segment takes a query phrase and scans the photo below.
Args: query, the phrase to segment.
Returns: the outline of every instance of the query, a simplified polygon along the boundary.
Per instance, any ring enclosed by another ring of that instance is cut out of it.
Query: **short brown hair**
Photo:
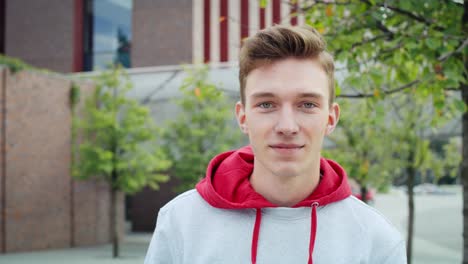
[[[290,26],[276,25],[260,31],[253,36],[246,39],[240,51],[239,66],[240,93],[242,103],[245,104],[245,91],[246,79],[249,73],[255,69],[270,63],[291,57],[305,59],[317,59],[328,77],[330,97],[329,104],[333,103],[335,95],[334,68],[334,63],[332,55],[326,51],[326,42],[317,30],[309,26]]]

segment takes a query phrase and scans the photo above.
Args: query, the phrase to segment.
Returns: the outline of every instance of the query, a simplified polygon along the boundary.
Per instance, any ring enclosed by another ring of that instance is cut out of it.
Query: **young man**
[[[334,65],[332,57],[325,49],[325,42],[316,30],[306,27],[275,26],[261,31],[245,41],[240,54],[240,85],[241,101],[236,104],[236,115],[241,130],[249,137],[250,145],[241,149],[220,154],[212,160],[208,166],[205,178],[192,190],[178,196],[159,211],[156,228],[144,264],[169,263],[188,263],[192,264],[219,263],[298,263],[395,264],[406,263],[405,244],[397,230],[376,211],[352,196],[345,171],[335,162],[320,157],[324,137],[333,131],[339,119],[340,108],[334,101]]]

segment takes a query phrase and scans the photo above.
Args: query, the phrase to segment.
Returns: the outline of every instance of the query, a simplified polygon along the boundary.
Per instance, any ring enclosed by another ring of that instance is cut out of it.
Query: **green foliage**
[[[115,67],[110,70],[102,73],[97,79],[94,94],[87,99],[83,119],[76,122],[84,138],[79,150],[79,159],[74,170],[74,176],[80,179],[86,179],[90,177],[100,177],[109,182],[114,189],[123,191],[127,193],[133,193],[148,185],[157,190],[160,183],[168,180],[168,176],[163,173],[170,165],[163,152],[157,145],[156,140],[159,133],[153,123],[148,109],[139,105],[137,101],[127,98],[126,94],[132,87],[128,77],[121,67]]]
[[[437,179],[443,176],[455,166],[459,165],[455,163],[461,159],[451,159],[454,154],[442,153],[438,153],[436,149],[430,147],[430,138],[437,137],[440,130],[449,120],[453,119],[453,112],[449,109],[444,109],[450,106],[445,104],[442,109],[433,104],[434,98],[425,98],[410,94],[401,94],[392,98],[393,102],[393,112],[396,113],[396,118],[391,121],[391,126],[393,129],[392,136],[399,149],[399,153],[398,157],[404,161],[403,165],[405,168],[411,167],[424,178],[428,179],[428,175],[431,174]],[[409,152],[414,150],[415,156],[412,162],[409,161]]]
[[[460,83],[466,82],[464,71],[463,56],[467,56],[466,40],[468,33],[462,29],[461,19],[463,14],[463,5],[454,1],[429,0],[425,1],[373,0],[359,0],[339,1],[323,1],[305,2],[303,7],[307,12],[307,23],[315,27],[324,34],[331,51],[347,73],[347,77],[340,85],[342,91],[356,90],[363,94],[373,94],[377,97],[390,93],[414,81],[418,82],[405,88],[415,87],[413,92],[425,97],[432,93],[442,95],[445,88],[458,88]],[[434,105],[440,110],[447,103],[444,96],[434,97]]]
[[[70,90],[70,103],[72,107],[72,109],[75,108],[78,103],[79,103],[81,95],[81,91],[77,84],[73,82],[72,83]]]
[[[207,81],[208,68],[201,68],[199,69],[187,70],[188,76],[180,87],[183,97],[175,101],[180,106],[181,112],[176,119],[168,123],[164,135],[164,149],[172,161],[171,174],[181,180],[181,183],[177,190],[182,191],[189,189],[205,175],[205,171],[208,163],[215,155],[239,145],[240,139],[240,133],[238,129],[232,129],[233,126],[229,124],[232,118],[232,113],[228,101],[220,90],[214,85]]]
[[[348,176],[356,180],[360,185],[376,187],[380,190],[386,189],[394,179],[403,175],[408,167],[412,168],[426,180],[430,179],[428,175],[433,175],[436,179],[448,174],[456,176],[461,159],[459,146],[454,142],[443,146],[444,152],[440,154],[434,149],[430,147],[430,140],[448,120],[447,115],[433,114],[438,110],[432,106],[431,98],[424,98],[409,94],[400,94],[389,97],[384,100],[366,99],[368,100],[344,99],[340,101],[342,114],[338,128],[329,138],[335,144],[333,148],[324,150],[324,156],[335,159],[347,169]],[[414,152],[414,160],[410,160],[409,154]],[[440,113],[451,113],[448,110]]]
[[[444,148],[444,154],[443,158],[444,160],[443,164],[445,165],[443,168],[443,173],[447,173],[450,177],[454,178],[458,176],[459,171],[461,162],[462,162],[461,147],[461,142],[454,138],[450,140],[448,144],[444,145],[443,150]]]
[[[384,105],[381,101],[375,103],[363,100],[348,100],[339,101],[342,110],[339,125],[329,138],[333,142],[334,147],[323,150],[323,155],[340,163],[347,171],[348,177],[355,179],[362,186],[372,186],[380,190],[387,189],[395,176],[400,174],[401,161],[393,155],[397,151],[394,144],[390,139],[390,132],[383,119],[380,111],[384,111]]]
[[[0,54],[0,65],[4,65],[14,73],[24,70],[37,70],[43,72],[47,72],[47,71],[43,69],[39,69],[28,64],[19,59],[6,56],[2,54]]]

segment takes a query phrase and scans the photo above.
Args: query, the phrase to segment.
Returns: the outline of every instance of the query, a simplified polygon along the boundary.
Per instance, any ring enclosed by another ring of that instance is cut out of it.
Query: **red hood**
[[[249,145],[238,150],[222,153],[212,159],[207,168],[206,177],[199,182],[196,186],[197,191],[208,203],[214,207],[228,209],[259,208],[270,207],[277,207],[277,205],[271,203],[255,191],[250,184],[249,179],[253,169],[254,155]],[[346,173],[342,167],[334,161],[321,158],[320,163],[320,169],[323,176],[314,192],[308,197],[292,207],[301,207],[305,206],[310,207],[313,202],[318,202],[321,206],[341,200],[351,195],[351,191],[347,179]]]

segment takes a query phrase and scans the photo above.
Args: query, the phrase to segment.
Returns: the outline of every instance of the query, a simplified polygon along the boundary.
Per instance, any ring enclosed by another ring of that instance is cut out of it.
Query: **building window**
[[[120,64],[127,68],[131,66],[131,36],[132,30],[131,21],[133,4],[133,0],[86,0],[85,5],[84,38],[84,70],[89,71],[103,69],[107,68],[110,64]]]

